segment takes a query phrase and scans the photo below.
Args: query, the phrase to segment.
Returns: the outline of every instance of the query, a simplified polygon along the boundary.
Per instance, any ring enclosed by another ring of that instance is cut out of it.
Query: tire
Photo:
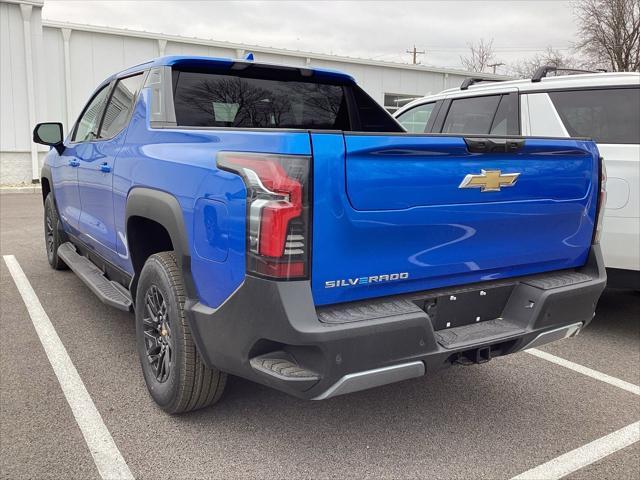
[[[227,374],[216,369],[210,369],[205,365],[196,349],[184,311],[185,294],[182,276],[174,252],[162,252],[149,257],[143,267],[137,289],[135,314],[136,326],[136,343],[145,381],[151,396],[162,409],[171,414],[178,414],[210,406],[220,399],[226,383]]]
[[[56,270],[65,270],[69,268],[58,255],[57,251],[59,246],[68,241],[62,227],[55,203],[53,193],[49,192],[45,200],[44,207],[44,219],[45,245],[47,252],[48,261],[51,267]]]

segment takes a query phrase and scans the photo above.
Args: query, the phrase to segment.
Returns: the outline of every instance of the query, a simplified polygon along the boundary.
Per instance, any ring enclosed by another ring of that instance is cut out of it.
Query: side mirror
[[[56,122],[48,122],[46,123],[40,123],[35,126],[33,133],[33,141],[36,143],[53,147],[61,154],[64,150],[63,141],[63,128],[62,123]]]

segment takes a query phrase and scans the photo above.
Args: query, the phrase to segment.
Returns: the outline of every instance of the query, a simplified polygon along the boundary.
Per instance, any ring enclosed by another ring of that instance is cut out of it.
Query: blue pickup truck
[[[246,60],[175,56],[160,58],[114,75],[100,84],[65,139],[61,123],[38,124],[33,141],[51,146],[41,173],[48,261],[54,269],[71,268],[105,304],[135,313],[138,352],[149,394],[166,412],[179,413],[211,405],[222,396],[227,374],[238,375],[305,399],[322,399],[428,374],[453,364],[474,364],[579,333],[590,321],[606,280],[598,240],[606,183],[596,145],[587,139],[408,134],[346,74],[329,70],[268,65]]]

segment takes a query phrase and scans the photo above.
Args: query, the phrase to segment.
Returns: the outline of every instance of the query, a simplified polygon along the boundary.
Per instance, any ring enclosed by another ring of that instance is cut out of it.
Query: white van
[[[558,73],[556,67],[540,67],[531,80],[504,81],[488,83],[483,79],[466,79],[460,87],[415,100],[398,110],[394,115],[409,133],[453,133],[569,137],[589,137],[595,140],[604,159],[607,172],[607,195],[602,246],[609,277],[609,286],[640,289],[640,73],[587,73],[547,76],[550,72]]]

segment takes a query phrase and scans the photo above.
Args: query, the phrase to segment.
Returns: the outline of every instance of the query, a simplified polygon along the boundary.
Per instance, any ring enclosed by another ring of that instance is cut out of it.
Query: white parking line
[[[640,395],[640,386],[636,385],[589,368],[534,348],[524,351],[530,354],[543,359],[590,377],[617,387],[637,395]]]
[[[520,474],[512,478],[512,480],[552,480],[559,479],[567,475],[593,463],[634,443],[640,441],[640,422],[636,422],[608,435],[583,446],[575,449],[552,460]]]
[[[4,260],[24,302],[35,329],[61,386],[63,392],[92,455],[97,468],[103,479],[135,479],[104,423],[102,418],[79,375],[42,305],[15,257],[11,255],[3,255]]]

